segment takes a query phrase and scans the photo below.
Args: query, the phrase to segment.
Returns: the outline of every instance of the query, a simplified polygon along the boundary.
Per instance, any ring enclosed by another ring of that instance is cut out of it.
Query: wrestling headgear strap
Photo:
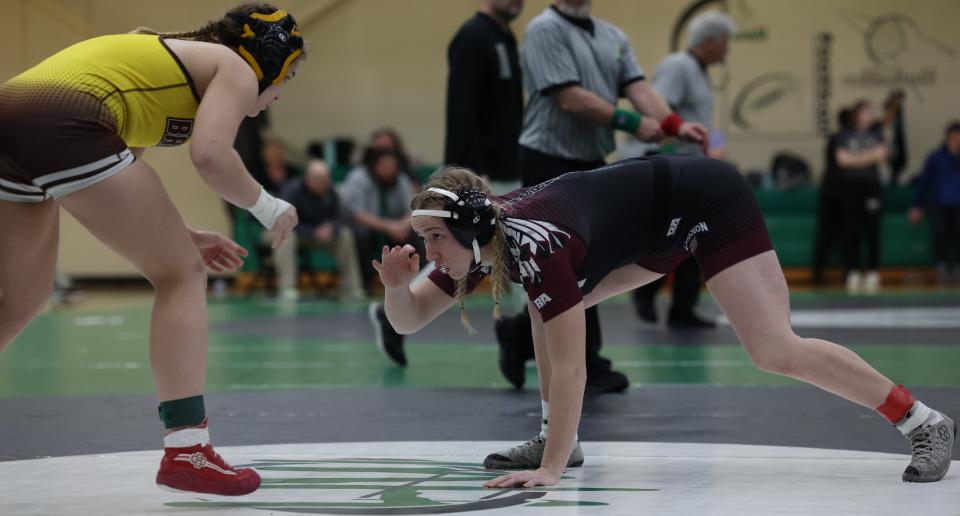
[[[485,245],[492,239],[496,225],[496,213],[491,203],[483,193],[476,189],[463,189],[455,193],[440,188],[432,187],[427,190],[445,196],[445,205],[443,210],[418,209],[412,211],[412,216],[431,216],[444,218],[448,228],[456,240],[465,247],[473,250],[476,265],[481,263],[480,246]]]
[[[243,26],[240,45],[236,50],[248,63],[255,73],[259,82],[259,94],[269,86],[281,83],[287,75],[291,63],[301,55],[304,43],[293,16],[282,9],[271,14],[253,13],[248,16],[233,13],[228,15]]]

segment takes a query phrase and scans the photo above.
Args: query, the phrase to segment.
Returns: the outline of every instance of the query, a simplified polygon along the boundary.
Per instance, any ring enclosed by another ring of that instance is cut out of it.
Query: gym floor
[[[0,460],[1,514],[96,513],[97,497],[76,495],[70,479],[84,473],[110,493],[117,513],[189,514],[287,512],[322,514],[429,514],[474,511],[507,514],[524,505],[523,514],[810,514],[822,505],[836,514],[891,514],[926,509],[928,514],[960,515],[960,467],[956,464],[941,483],[919,486],[899,482],[910,452],[904,438],[875,413],[796,381],[757,371],[707,295],[702,299],[699,312],[721,320],[715,331],[675,331],[638,321],[627,298],[610,300],[601,306],[605,355],[633,381],[628,392],[587,398],[579,434],[587,457],[585,468],[571,469],[559,487],[505,493],[474,490],[491,474],[478,466],[485,454],[532,437],[539,429],[539,398],[532,361],[523,392],[511,389],[498,371],[490,302],[477,294],[467,306],[479,334],[468,337],[453,309],[407,341],[408,368],[395,367],[376,349],[364,305],[343,305],[315,299],[287,305],[265,297],[211,300],[207,403],[213,441],[229,462],[254,464],[265,477],[264,490],[236,500],[160,492],[152,483],[162,434],[149,369],[147,340],[151,301],[149,292],[90,295],[76,306],[45,311],[0,357]],[[896,290],[873,297],[849,297],[837,291],[797,292],[792,297],[794,324],[800,335],[829,339],[848,346],[930,406],[960,417],[960,290]]]

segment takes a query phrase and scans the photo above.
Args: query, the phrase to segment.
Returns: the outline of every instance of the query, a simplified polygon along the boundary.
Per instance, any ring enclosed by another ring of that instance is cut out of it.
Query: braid
[[[492,293],[495,304],[493,313],[494,319],[499,320],[501,315],[500,304],[501,299],[507,294],[510,281],[507,257],[508,250],[506,240],[506,234],[503,228],[504,213],[500,206],[495,205],[494,209],[497,215],[497,227],[494,233],[493,239],[495,256],[491,272]]]
[[[226,23],[222,20],[210,22],[204,26],[196,30],[183,33],[180,38],[213,43],[225,43],[224,38],[226,30]]]
[[[456,281],[456,298],[459,302],[460,318],[469,335],[473,335],[477,333],[475,329],[471,325],[469,317],[465,309],[464,299],[466,294],[468,279],[469,275],[468,275]]]
[[[246,3],[229,10],[223,18],[209,22],[198,29],[190,31],[170,32],[159,32],[148,27],[139,27],[130,33],[139,34],[159,35],[166,38],[198,41],[221,44],[231,47],[237,47],[240,43],[243,30],[242,24],[232,19],[230,15],[234,13],[246,16],[252,13],[270,14],[277,11],[277,7],[266,3]]]
[[[482,179],[469,169],[453,166],[448,166],[434,173],[422,191],[412,198],[410,206],[412,210],[444,205],[445,197],[441,194],[429,191],[429,187],[437,187],[454,192],[463,188],[472,188],[480,191],[487,196],[491,195],[489,187]],[[501,207],[494,204],[497,221],[497,226],[492,240],[495,254],[494,263],[491,269],[492,294],[495,304],[493,313],[495,320],[500,318],[500,301],[508,294],[510,281],[507,240],[503,222],[505,215]],[[459,301],[461,320],[469,334],[477,333],[471,325],[464,305],[469,275],[456,281],[455,297]]]
[[[495,205],[498,220],[493,239],[495,256],[493,265],[491,269],[491,292],[494,302],[493,317],[497,320],[501,318],[500,302],[508,293],[510,280],[507,256],[508,251],[505,233],[502,224],[503,213],[501,208]],[[459,303],[461,321],[470,335],[476,334],[476,330],[472,326],[464,304],[469,276],[468,275],[456,281],[456,287],[455,296]]]
[[[234,33],[238,28],[229,26],[229,20],[218,20],[210,22],[198,29],[190,31],[170,32],[159,32],[151,28],[142,26],[131,32],[134,34],[145,34],[161,36],[165,38],[197,41],[224,44],[229,44],[228,40],[238,39],[238,37],[234,38],[231,33],[232,28]]]

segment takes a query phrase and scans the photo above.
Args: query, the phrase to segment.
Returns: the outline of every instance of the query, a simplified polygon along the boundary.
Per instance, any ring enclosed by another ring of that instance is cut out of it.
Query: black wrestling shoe
[[[669,327],[676,329],[712,329],[716,327],[716,322],[701,318],[692,311],[686,312],[671,312],[667,322]]]
[[[498,362],[501,373],[515,389],[520,390],[524,388],[526,363],[529,357],[517,344],[516,339],[514,318],[504,317],[495,321],[495,332],[499,347],[499,357]]]
[[[374,329],[376,344],[383,354],[397,365],[403,366],[407,365],[403,344],[404,344],[404,337],[396,332],[395,332],[386,316],[384,309],[380,303],[370,303],[368,311],[368,315],[371,323]]]
[[[588,371],[585,392],[590,395],[610,393],[620,393],[625,391],[629,386],[629,379],[622,373],[607,368],[603,368],[592,371]]]

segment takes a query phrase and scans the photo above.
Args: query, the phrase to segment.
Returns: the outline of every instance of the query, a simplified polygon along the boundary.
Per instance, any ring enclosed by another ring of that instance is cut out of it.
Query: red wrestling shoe
[[[261,479],[258,473],[250,468],[235,469],[228,464],[214,451],[209,439],[206,419],[200,426],[179,430],[169,434],[164,438],[165,452],[156,479],[157,485],[176,490],[230,496],[246,495],[254,491],[261,485]]]

